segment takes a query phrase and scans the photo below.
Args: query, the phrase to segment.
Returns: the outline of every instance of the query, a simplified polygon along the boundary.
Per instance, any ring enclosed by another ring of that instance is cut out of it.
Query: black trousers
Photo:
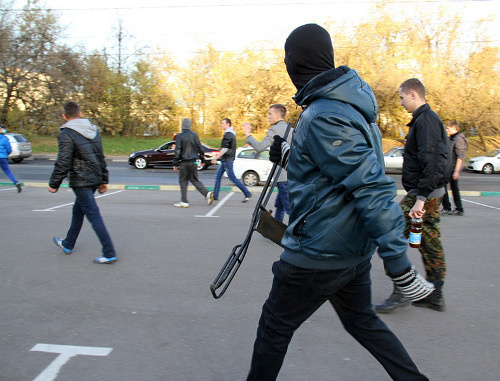
[[[458,183],[458,180],[450,179],[450,188],[452,192],[453,199],[456,209],[461,212],[465,212],[464,211],[461,200]],[[451,210],[451,205],[447,190],[447,186],[446,184],[445,191],[446,191],[443,197],[442,206],[443,204],[443,209],[450,210]]]
[[[179,182],[181,190],[181,201],[187,203],[188,203],[187,196],[187,192],[188,182],[191,182],[200,193],[206,198],[208,191],[202,182],[198,179],[197,168],[197,164],[188,162],[189,163],[182,163],[180,167],[179,174]]]

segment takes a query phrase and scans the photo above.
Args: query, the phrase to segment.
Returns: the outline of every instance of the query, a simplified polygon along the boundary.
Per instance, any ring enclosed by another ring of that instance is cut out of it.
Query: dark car
[[[173,167],[173,161],[175,153],[175,141],[170,141],[155,149],[146,150],[135,152],[130,155],[128,163],[138,169],[144,169],[148,167],[160,166],[167,167]],[[220,151],[205,144],[201,143],[204,154],[204,161],[200,160],[197,161],[198,166],[198,170],[202,170],[207,169],[211,164],[211,159]]]

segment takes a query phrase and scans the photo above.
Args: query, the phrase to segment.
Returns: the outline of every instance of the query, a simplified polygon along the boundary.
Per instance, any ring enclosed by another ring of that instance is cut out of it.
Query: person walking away
[[[315,24],[306,24],[292,31],[285,43],[285,62],[287,71],[298,92],[293,99],[303,109],[295,128],[295,133],[289,153],[281,154],[281,146],[286,152],[287,142],[278,136],[271,147],[272,159],[283,167],[287,168],[291,207],[289,224],[281,243],[285,250],[272,267],[274,277],[270,294],[263,307],[257,331],[248,380],[276,380],[289,344],[296,329],[327,301],[333,306],[347,331],[379,361],[393,380],[428,380],[418,369],[397,337],[379,318],[372,308],[370,271],[372,255],[377,251],[389,270],[392,279],[410,298],[417,300],[430,294],[434,287],[415,272],[406,254],[407,244],[403,235],[404,219],[398,204],[393,200],[396,195],[395,181],[385,175],[380,131],[375,123],[378,109],[375,97],[370,87],[355,71],[345,66],[335,68],[333,47],[330,36],[325,29]]]
[[[437,311],[445,311],[445,306],[442,291],[446,270],[446,266],[440,231],[440,204],[445,191],[445,186],[451,166],[448,137],[441,119],[431,108],[425,99],[426,91],[421,81],[415,78],[411,78],[402,83],[399,89],[401,104],[412,116],[404,150],[404,157],[402,173],[402,184],[407,193],[400,203],[406,222],[404,234],[408,238],[412,217],[423,219],[421,244],[419,248],[425,268],[427,280],[435,284],[436,290],[428,297],[412,304],[416,306],[430,308]],[[376,311],[380,313],[390,313],[396,308],[408,305],[410,301],[395,287],[392,293],[383,303],[375,306]]]
[[[266,136],[260,143],[251,133],[251,127],[250,123],[245,123],[243,126],[244,133],[246,137],[246,143],[250,145],[259,152],[264,151],[272,145],[274,141],[274,136],[277,135],[283,138],[287,128],[287,124],[284,120],[286,113],[286,107],[281,104],[274,104],[270,106],[268,113],[268,119],[271,125],[267,132]],[[291,211],[289,201],[287,177],[286,170],[282,169],[277,184],[278,194],[275,201],[275,217],[278,221],[283,222],[285,213],[289,215]],[[287,142],[291,143],[292,131],[289,131]]]
[[[0,124],[0,166],[3,171],[16,187],[19,194],[22,190],[22,187],[14,175],[9,168],[8,159],[9,154],[12,152],[12,148],[8,138],[4,135],[7,131],[6,127]]]
[[[445,184],[445,191],[442,203],[443,208],[440,215],[449,215],[462,216],[464,215],[464,211],[460,195],[459,186],[458,181],[462,170],[468,143],[467,139],[463,133],[459,132],[459,126],[456,120],[452,120],[447,123],[446,128],[449,138],[451,149],[451,161],[452,159],[451,173],[448,179],[452,193],[455,208],[452,212],[449,196]]]
[[[85,218],[86,216],[99,239],[102,246],[102,256],[94,258],[94,262],[100,264],[108,264],[113,263],[118,259],[110,236],[105,226],[94,196],[96,189],[101,195],[107,191],[108,177],[108,172],[102,147],[101,137],[96,126],[90,123],[87,119],[83,119],[79,105],[74,102],[67,102],[64,107],[63,119],[67,121],[60,129],[58,136],[59,151],[49,183],[49,192],[53,193],[57,192],[64,178],[68,177],[69,186],[76,196],[72,211],[71,225],[64,240],[53,236],[54,243],[63,250],[64,254],[70,254],[74,248]]]
[[[179,168],[179,181],[181,192],[181,202],[174,204],[175,207],[184,208],[188,208],[189,206],[187,195],[188,182],[191,182],[200,193],[206,198],[208,205],[212,204],[214,198],[213,193],[208,191],[202,182],[198,178],[196,159],[200,159],[204,162],[204,153],[198,135],[191,130],[192,124],[190,119],[186,118],[182,120],[182,132],[176,136],[175,153],[173,164],[173,168],[176,173]]]
[[[240,180],[238,180],[234,174],[233,166],[235,158],[236,148],[236,134],[229,118],[224,118],[221,123],[221,128],[225,131],[221,143],[221,149],[217,155],[212,160],[212,164],[217,164],[217,160],[220,160],[220,164],[217,170],[216,175],[214,189],[214,200],[218,200],[222,177],[225,171],[226,172],[230,181],[242,191],[244,195],[244,200],[241,202],[245,203],[249,201],[252,195],[251,193]]]

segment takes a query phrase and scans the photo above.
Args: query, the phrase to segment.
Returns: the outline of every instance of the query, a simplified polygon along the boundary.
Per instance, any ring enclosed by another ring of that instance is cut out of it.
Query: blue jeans
[[[9,178],[13,183],[13,184],[17,184],[18,182],[17,180],[11,171],[8,164],[8,159],[6,158],[0,158],[0,166],[3,171]]]
[[[276,210],[275,213],[275,217],[278,221],[283,222],[285,213],[290,215],[291,211],[289,202],[289,198],[288,185],[286,181],[277,183],[278,193],[275,203]]]
[[[429,380],[420,373],[400,341],[378,317],[372,308],[371,301],[370,259],[352,268],[336,270],[315,270],[299,268],[280,260],[273,264],[274,279],[270,294],[263,307],[254,347],[250,371],[247,380],[267,381],[276,379],[281,367],[289,344],[295,330],[319,308],[324,302],[329,301],[337,313],[347,331],[379,361],[393,380],[407,381],[414,380]],[[328,353],[324,356],[328,360]]]
[[[214,189],[214,199],[218,199],[221,182],[222,177],[225,171],[226,172],[230,181],[242,191],[247,198],[251,193],[240,180],[238,180],[234,174],[233,167],[233,161],[222,161],[219,165],[216,174]]]
[[[101,217],[99,209],[95,200],[94,195],[96,188],[72,188],[73,192],[75,193],[76,197],[73,207],[71,224],[66,237],[62,243],[65,248],[72,250],[74,247],[82,226],[85,215],[86,216],[99,239],[101,243],[103,256],[109,258],[115,257],[116,255],[112,241]]]

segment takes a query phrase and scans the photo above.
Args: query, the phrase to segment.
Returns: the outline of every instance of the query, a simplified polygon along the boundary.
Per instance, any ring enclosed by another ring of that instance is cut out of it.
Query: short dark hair
[[[286,114],[286,107],[284,105],[280,104],[274,104],[269,107],[275,110],[278,111],[282,118],[284,118]]]
[[[459,129],[459,125],[457,121],[455,120],[450,120],[447,124],[446,126],[452,126],[456,128],[458,131]]]
[[[228,118],[224,118],[223,121],[227,122],[230,126],[232,125],[231,122],[232,121]]]
[[[75,102],[74,102],[71,101],[64,104],[64,115],[66,115],[66,117],[73,118],[78,117],[80,112],[80,108],[78,104]]]
[[[421,81],[416,78],[412,78],[403,82],[400,86],[400,90],[405,93],[407,94],[412,90],[416,92],[422,99],[425,99],[426,93],[425,87],[422,83]]]

